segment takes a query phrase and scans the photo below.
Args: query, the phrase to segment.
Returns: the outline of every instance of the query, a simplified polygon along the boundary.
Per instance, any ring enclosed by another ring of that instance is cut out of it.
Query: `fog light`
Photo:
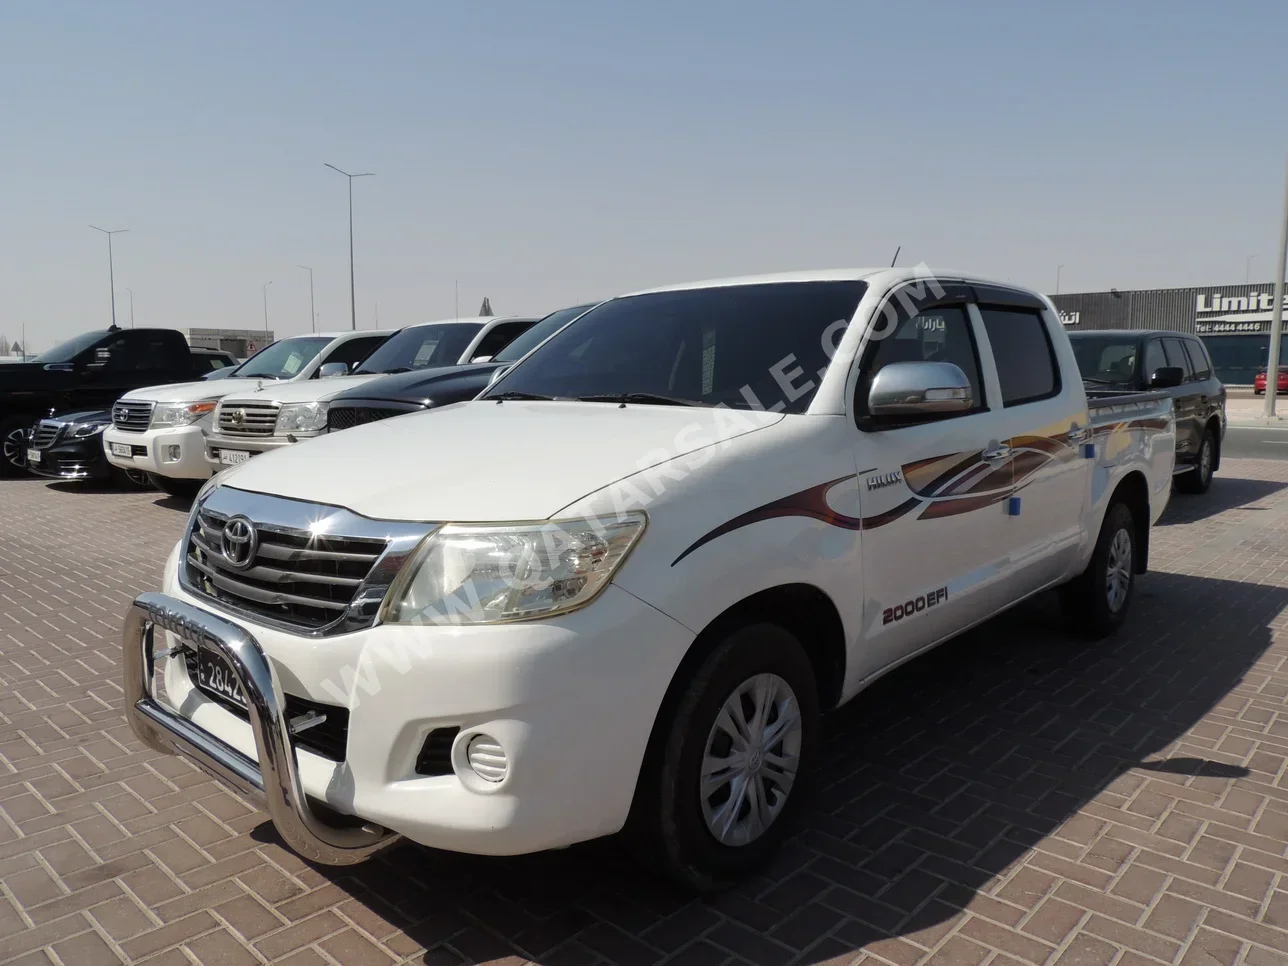
[[[486,781],[495,783],[503,780],[508,770],[508,762],[504,750],[496,739],[484,734],[478,734],[470,739],[467,751],[467,759],[475,774]]]
[[[173,462],[180,460],[181,448],[179,445],[168,445],[166,460]]]

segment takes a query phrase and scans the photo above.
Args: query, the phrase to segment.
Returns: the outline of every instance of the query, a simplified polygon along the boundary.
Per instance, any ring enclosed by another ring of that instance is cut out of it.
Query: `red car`
[[[1256,374],[1254,381],[1254,394],[1259,395],[1266,393],[1267,383],[1267,373],[1265,369]],[[1288,393],[1288,367],[1281,366],[1278,371],[1278,377],[1276,394],[1283,393]]]

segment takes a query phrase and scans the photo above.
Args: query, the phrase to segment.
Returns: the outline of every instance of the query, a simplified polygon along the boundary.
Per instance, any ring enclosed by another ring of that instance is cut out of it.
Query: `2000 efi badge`
[[[946,586],[917,596],[905,602],[883,610],[882,624],[887,624],[899,621],[915,613],[919,613],[947,599],[948,591]]]

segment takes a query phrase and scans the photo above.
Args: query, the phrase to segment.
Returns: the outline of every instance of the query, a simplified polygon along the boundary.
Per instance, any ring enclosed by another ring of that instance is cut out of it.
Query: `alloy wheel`
[[[2,443],[3,459],[10,465],[20,470],[24,470],[27,466],[26,451],[27,431],[20,427],[15,427],[5,436]]]
[[[703,816],[709,832],[724,846],[744,846],[758,839],[779,817],[796,780],[804,731],[798,700],[789,683],[774,673],[763,673],[747,679],[733,691],[721,707],[709,734],[702,760],[699,791]]]
[[[1107,601],[1110,612],[1117,613],[1124,605],[1131,585],[1133,561],[1132,538],[1127,529],[1120,529],[1114,536],[1109,547],[1106,571],[1106,587]]]

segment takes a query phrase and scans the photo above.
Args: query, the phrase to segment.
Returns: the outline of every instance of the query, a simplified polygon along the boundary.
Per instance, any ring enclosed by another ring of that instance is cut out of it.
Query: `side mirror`
[[[491,361],[492,357],[491,355],[479,355],[470,359],[471,363],[485,363]]]
[[[879,370],[872,381],[868,399],[868,413],[874,417],[931,417],[969,411],[974,405],[972,388],[964,372],[955,364],[943,362],[901,362],[888,364]]]
[[[509,364],[498,368],[494,371],[488,383],[488,387],[496,383],[511,367]]]
[[[321,365],[318,374],[319,378],[327,378],[347,375],[350,371],[348,364],[341,362],[329,362]]]
[[[1180,367],[1166,366],[1155,370],[1149,380],[1148,386],[1152,389],[1163,389],[1175,387],[1181,385],[1184,380],[1184,372]]]

